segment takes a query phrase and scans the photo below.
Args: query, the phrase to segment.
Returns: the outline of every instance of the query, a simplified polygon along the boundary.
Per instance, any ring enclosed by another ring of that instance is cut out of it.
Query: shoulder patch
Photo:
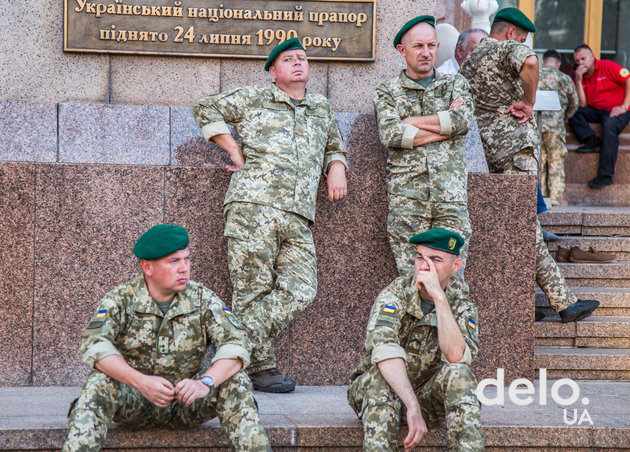
[[[468,318],[467,323],[468,327],[472,328],[473,330],[476,329],[476,323],[472,318]]]
[[[105,320],[107,316],[107,309],[99,309],[96,314],[92,317],[86,328],[88,330],[97,329],[101,327],[105,322]]]
[[[230,309],[226,307],[223,307],[224,314],[225,314],[229,322],[234,326],[239,329],[244,329],[243,325],[241,323],[236,316],[232,313]]]
[[[389,305],[385,304],[382,310],[383,313],[392,314],[394,314],[396,311],[396,307],[394,306]]]

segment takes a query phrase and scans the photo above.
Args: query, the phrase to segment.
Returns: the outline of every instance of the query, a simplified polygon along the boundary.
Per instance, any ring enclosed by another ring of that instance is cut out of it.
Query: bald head
[[[439,45],[434,27],[426,23],[419,23],[411,28],[402,36],[400,44],[397,45],[397,49],[401,55],[405,58],[407,65],[406,73],[410,78],[417,79],[425,78],[434,74],[434,64]]]

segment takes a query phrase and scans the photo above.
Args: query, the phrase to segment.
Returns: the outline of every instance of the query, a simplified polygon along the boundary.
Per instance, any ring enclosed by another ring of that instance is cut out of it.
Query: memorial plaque
[[[273,47],[285,40],[294,37],[300,38],[310,59],[315,60],[360,61],[374,61],[375,33],[375,0],[328,1],[324,0],[289,1],[233,0],[218,1],[210,0],[111,0],[98,2],[85,0],[64,0],[64,51],[71,52],[111,53],[153,55],[259,58],[266,58]]]

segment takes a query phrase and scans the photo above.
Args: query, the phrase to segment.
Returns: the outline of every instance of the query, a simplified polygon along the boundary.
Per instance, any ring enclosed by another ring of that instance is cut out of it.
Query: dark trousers
[[[601,139],[602,143],[598,171],[598,176],[613,176],[618,150],[618,136],[630,121],[630,111],[611,119],[609,111],[595,109],[587,106],[588,107],[579,107],[577,112],[569,119],[569,123],[578,140],[582,143],[587,143],[597,136],[588,123],[602,123]]]

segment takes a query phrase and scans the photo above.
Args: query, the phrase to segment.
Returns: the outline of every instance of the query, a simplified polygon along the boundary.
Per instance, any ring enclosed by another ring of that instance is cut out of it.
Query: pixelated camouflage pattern
[[[419,294],[415,282],[415,277],[399,277],[380,293],[371,311],[367,329],[364,360],[352,373],[348,390],[348,402],[364,423],[364,450],[397,450],[400,419],[405,417],[400,400],[381,375],[377,365],[372,363],[372,352],[376,346],[387,344],[398,344],[405,349],[408,377],[421,405],[423,416],[429,427],[446,420],[448,431],[448,443],[451,450],[483,451],[483,442],[480,423],[480,405],[475,395],[476,381],[468,365],[461,363],[450,363],[442,358],[437,335],[437,317],[435,311],[423,315]],[[478,324],[477,309],[465,295],[449,284],[446,294],[454,316],[474,359],[478,351]],[[394,313],[384,311],[385,304],[395,308]],[[469,318],[476,324],[475,329],[468,326]]]
[[[560,135],[554,132],[542,132],[541,162],[541,166],[540,185],[543,196],[551,198],[552,205],[557,206],[564,204],[565,176],[565,161],[567,154],[567,149],[564,141]]]
[[[381,142],[388,148],[387,173],[387,187],[389,195],[397,195],[401,200],[396,208],[411,214],[416,213],[413,205],[405,206],[401,198],[437,202],[467,202],[467,169],[465,161],[465,139],[472,117],[474,106],[467,80],[457,74],[453,75],[436,72],[435,80],[425,89],[401,72],[399,76],[380,84],[376,89],[374,100]],[[452,136],[445,140],[409,149],[401,148],[404,126],[402,120],[409,117],[432,115],[442,111],[448,111],[452,126]],[[457,99],[461,99],[465,102],[459,107],[449,110],[450,104]]]
[[[232,308],[249,332],[253,344],[252,361],[248,371],[252,373],[276,367],[273,339],[299,313],[314,299],[317,291],[317,270],[315,248],[307,219],[288,212],[259,204],[234,202],[230,205],[226,214],[225,234],[228,239],[228,263],[233,289]]]
[[[232,358],[240,358],[247,364],[251,347],[245,330],[236,328],[228,319],[222,302],[214,292],[190,280],[185,290],[176,295],[168,312],[164,316],[149,294],[142,275],[110,291],[100,302],[97,311],[107,310],[106,316],[100,318],[96,313],[86,328],[80,348],[82,360],[92,368],[93,363],[115,352],[121,355],[130,366],[145,374],[162,376],[173,384],[200,372],[204,366],[204,356],[208,347],[213,346],[218,350],[221,346],[230,344],[240,347],[246,355]]]
[[[518,119],[509,114],[505,114],[509,106],[522,98],[524,91],[519,75],[521,68],[527,57],[535,54],[533,50],[524,45],[512,40],[499,41],[492,38],[484,38],[479,45],[463,62],[460,73],[469,80],[475,103],[475,113],[487,160],[491,172],[502,172],[497,170],[493,171],[492,166],[505,166],[505,159],[510,159],[523,148],[531,147],[534,151],[534,157],[537,162],[540,145],[540,138],[533,118],[522,124],[518,124]],[[525,166],[530,167],[530,162],[523,162]],[[514,162],[514,166],[519,166],[522,162]]]
[[[536,228],[536,282],[540,287],[548,298],[551,306],[554,311],[558,312],[568,307],[577,302],[577,297],[573,294],[561,273],[557,264],[550,254],[547,246],[544,241],[541,226],[537,219]]]
[[[292,212],[314,221],[316,197],[320,178],[332,160],[339,160],[346,163],[346,153],[332,107],[324,96],[306,91],[306,98],[294,107],[288,94],[274,85],[265,87],[245,87],[210,96],[195,103],[193,107],[193,116],[201,128],[209,124],[224,122],[234,126],[245,160],[245,165],[232,175],[224,204],[239,201],[261,204]]]
[[[238,358],[247,364],[251,347],[245,330],[238,327],[238,321],[231,321],[222,301],[210,290],[190,280],[184,291],[176,295],[166,316],[162,313],[148,292],[144,278],[140,276],[116,288],[103,297],[84,334],[80,349],[83,361],[91,367],[93,363],[109,355],[118,354],[132,367],[145,374],[162,376],[174,385],[185,378],[199,378],[205,371],[204,356],[208,347],[213,346],[219,354],[222,346],[230,345],[235,354],[223,353],[223,357]],[[69,429],[64,451],[99,450],[105,438],[108,425],[112,419],[138,428],[161,427],[182,427],[198,425],[218,415],[234,450],[270,450],[269,444],[259,419],[250,381],[245,373],[241,372],[219,386],[212,396],[197,400],[189,407],[173,402],[167,408],[159,408],[144,398],[138,391],[111,378],[94,369],[88,376],[78,400],[73,403],[68,423]]]
[[[460,256],[464,261],[464,265],[458,273],[463,275],[472,228],[469,217],[467,202],[434,203],[427,201],[404,199],[406,206],[413,206],[414,214],[407,213],[407,209],[403,212],[399,212],[397,208],[399,197],[390,195],[390,206],[387,219],[387,229],[389,243],[396,262],[397,268],[400,276],[408,276],[413,274],[417,245],[409,244],[409,238],[416,234],[435,228],[443,228],[456,232],[462,236],[465,241],[460,251]]]
[[[117,381],[98,371],[92,371],[88,376],[78,399],[74,401],[69,414],[67,439],[62,448],[62,452],[84,452],[100,450],[105,441],[108,425],[112,420],[139,430],[155,428],[183,428],[197,426],[218,416],[233,451],[270,451],[271,447],[263,427],[260,421],[251,383],[245,372],[239,372],[216,388],[212,395],[195,400],[189,407],[176,401],[164,408],[157,407],[143,397],[141,393],[133,388]],[[201,377],[198,373],[195,378]]]
[[[566,131],[565,122],[576,112],[579,105],[579,100],[575,86],[571,77],[561,71],[557,68],[552,66],[541,66],[539,74],[539,78],[538,89],[557,91],[562,110],[554,111],[546,111],[542,112],[542,132],[552,132],[556,134],[561,138],[563,143],[566,142]]]
[[[462,235],[467,243],[472,231],[467,206],[467,167],[465,161],[465,136],[471,121],[474,106],[467,81],[459,75],[436,74],[435,80],[425,89],[401,72],[399,76],[382,83],[377,87],[374,99],[380,137],[383,144],[388,147],[387,174],[387,188],[389,205],[388,220],[388,237],[400,276],[413,274],[415,255],[415,246],[408,243],[410,237],[426,230],[439,227],[449,229]],[[435,114],[440,111],[448,111],[451,120],[453,136],[443,141],[407,149],[400,148],[403,130],[403,119],[414,116],[423,116]],[[456,99],[465,100],[463,105],[449,111],[449,105]]]

